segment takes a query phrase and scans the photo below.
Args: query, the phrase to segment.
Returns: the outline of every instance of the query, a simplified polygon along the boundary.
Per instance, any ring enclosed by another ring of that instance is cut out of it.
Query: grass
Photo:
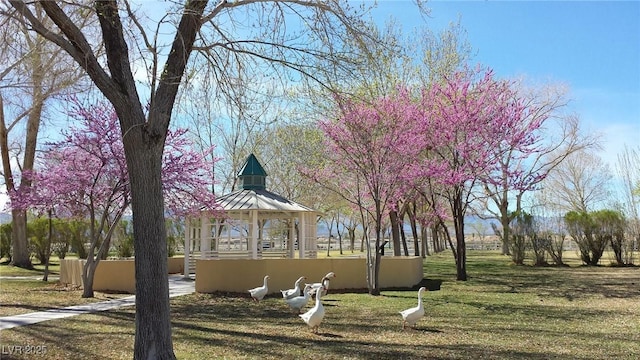
[[[455,268],[450,252],[432,256],[425,261],[425,284],[432,290],[424,294],[426,314],[414,330],[402,330],[399,311],[416,305],[417,290],[385,291],[378,297],[360,293],[330,293],[324,299],[326,314],[318,335],[312,334],[298,316],[291,313],[280,298],[272,296],[257,304],[250,302],[246,294],[193,294],[171,299],[174,352],[178,359],[277,359],[312,357],[322,359],[553,359],[640,359],[640,269],[609,267],[547,267],[513,266],[508,259],[493,252],[468,252],[468,282],[455,282]],[[46,359],[82,358],[87,359],[131,359],[135,332],[135,309],[123,308],[107,312],[85,315],[2,331],[2,345],[46,346]],[[23,300],[34,298],[46,305],[56,295],[49,291],[35,291],[37,284],[25,285]],[[4,290],[10,281],[3,280],[1,302],[5,308]]]
[[[32,312],[45,311],[49,309],[96,302],[129,296],[129,294],[113,294],[94,291],[94,298],[82,298],[82,289],[77,287],[63,286],[56,281],[44,282],[40,280],[26,279],[19,279],[11,280],[3,279],[0,283],[0,305],[0,317],[18,315]]]
[[[57,282],[60,270],[60,262],[51,261],[49,269],[49,282],[42,282],[45,264],[34,264],[34,269],[30,270],[8,265],[6,261],[2,261],[0,265],[0,274],[3,278],[0,282],[0,317],[47,310],[51,308],[90,303],[128,296],[130,294],[113,294],[94,291],[95,298],[82,298],[82,289],[71,286],[63,286]]]
[[[41,264],[33,263],[34,269],[30,270],[8,265],[8,259],[2,258],[0,264],[0,276],[21,276],[38,277],[42,277],[44,274],[45,265]],[[49,275],[59,275],[60,267],[60,262],[57,262],[52,258],[49,265]]]

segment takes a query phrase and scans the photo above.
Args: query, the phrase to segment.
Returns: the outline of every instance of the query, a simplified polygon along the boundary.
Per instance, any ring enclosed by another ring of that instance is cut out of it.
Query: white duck
[[[300,296],[300,290],[301,290],[300,286],[302,282],[302,281],[306,279],[306,277],[302,276],[296,280],[293,289],[284,290],[280,290],[282,294],[282,295],[285,300],[294,298]]]
[[[310,292],[312,296],[316,293],[318,289],[322,287],[323,289],[322,296],[326,295],[329,288],[329,285],[330,279],[336,277],[335,273],[333,272],[329,272],[322,278],[321,282],[311,284],[312,288]]]
[[[295,311],[299,314],[302,308],[306,306],[310,298],[310,294],[309,293],[311,289],[311,285],[310,284],[306,284],[304,289],[303,290],[303,295],[301,296],[294,297],[290,299],[285,299],[285,301],[293,311]]]
[[[263,282],[263,286],[258,287],[248,290],[251,296],[254,301],[258,302],[263,299],[266,294],[268,293],[268,289],[267,282],[269,278],[268,274],[266,277],[265,275]]]
[[[400,310],[403,320],[403,330],[408,325],[414,327],[418,320],[424,316],[424,311],[422,297],[423,292],[427,290],[425,287],[421,287],[418,292],[418,306],[401,311]]]
[[[321,296],[322,290],[322,286],[317,293],[316,297],[315,306],[303,314],[299,315],[311,329],[313,333],[317,333],[319,327],[324,317],[325,313],[324,308],[321,302]]]

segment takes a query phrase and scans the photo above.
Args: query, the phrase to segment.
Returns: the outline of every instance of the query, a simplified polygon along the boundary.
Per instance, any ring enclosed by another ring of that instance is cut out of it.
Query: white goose
[[[321,300],[322,286],[317,293],[316,297],[315,306],[303,314],[299,315],[311,329],[313,333],[317,333],[319,327],[324,317],[325,312]]]
[[[307,305],[308,301],[309,301],[310,297],[309,291],[311,290],[311,286],[310,284],[306,284],[305,288],[303,290],[303,295],[301,296],[294,297],[290,299],[285,299],[285,301],[289,306],[292,310],[299,314],[302,308]]]
[[[419,319],[421,319],[424,315],[424,311],[422,297],[423,292],[427,290],[425,287],[421,287],[418,292],[418,303],[416,307],[410,308],[399,312],[402,316],[403,320],[403,324],[402,328],[404,329],[408,325],[413,328]]]
[[[254,301],[258,302],[264,298],[264,297],[268,292],[267,282],[269,278],[268,274],[266,277],[265,275],[263,282],[263,286],[258,287],[248,290],[251,296]]]
[[[311,284],[312,288],[310,292],[312,296],[316,293],[318,289],[322,287],[323,289],[322,296],[326,295],[329,288],[329,285],[330,279],[336,277],[335,273],[333,272],[329,272],[322,278],[321,282]]]
[[[294,298],[300,296],[300,290],[301,290],[300,286],[302,282],[302,281],[306,279],[306,277],[302,276],[296,280],[293,289],[284,290],[280,290],[282,294],[282,295],[285,300]]]

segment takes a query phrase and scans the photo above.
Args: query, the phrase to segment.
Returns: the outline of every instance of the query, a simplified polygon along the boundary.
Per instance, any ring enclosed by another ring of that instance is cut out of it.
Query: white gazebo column
[[[219,219],[214,219],[212,226],[212,239],[213,253],[214,257],[218,257],[217,256],[219,249],[220,242],[219,235],[221,233],[220,228],[221,230],[221,224]]]
[[[186,280],[186,278],[190,278],[189,259],[190,261],[190,247],[191,239],[190,241],[191,227],[191,219],[187,217],[186,221],[186,225],[184,243],[184,263],[183,276]]]
[[[252,259],[258,259],[258,237],[259,233],[258,224],[258,210],[251,210],[250,213],[251,226],[250,227],[250,234],[251,256]]]
[[[306,244],[306,223],[304,213],[301,212],[299,216],[299,232],[298,230],[299,236],[298,242],[299,248],[299,256],[300,260],[305,258]]]
[[[211,235],[210,221],[209,217],[205,214],[201,215],[200,236],[200,244],[201,258],[208,258],[211,250]]]
[[[227,243],[227,250],[231,250],[232,237],[231,234],[232,230],[232,226],[228,219],[227,219],[223,225],[224,227],[226,224]]]
[[[315,221],[315,215],[307,213],[305,213],[305,217],[307,220],[308,227],[307,234],[309,241],[309,248],[313,254],[312,258],[317,258],[317,221]],[[327,244],[330,245],[330,242]]]
[[[295,218],[291,217],[289,222],[288,239],[287,246],[288,244],[288,257],[290,258],[294,258],[295,256]]]

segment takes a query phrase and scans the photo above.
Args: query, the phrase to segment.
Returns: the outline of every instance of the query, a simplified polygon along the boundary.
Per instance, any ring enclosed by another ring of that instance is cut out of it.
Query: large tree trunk
[[[128,141],[126,147],[132,199],[133,226],[135,257],[136,287],[136,314],[135,359],[175,359],[172,347],[168,279],[166,230],[164,216],[164,203],[161,176],[163,142],[151,146],[142,142]],[[135,139],[144,138],[136,135]]]
[[[28,247],[26,231],[27,227],[26,215],[26,211],[13,209],[12,212],[12,260],[11,264],[18,267],[29,269],[33,268],[30,258],[30,253]]]

